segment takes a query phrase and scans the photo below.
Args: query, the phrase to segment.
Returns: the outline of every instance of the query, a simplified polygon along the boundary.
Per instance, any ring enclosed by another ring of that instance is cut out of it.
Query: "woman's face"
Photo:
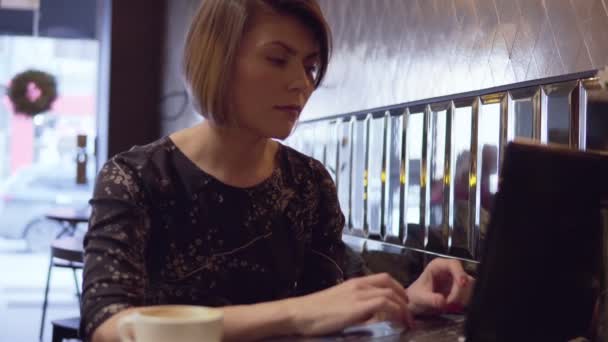
[[[314,83],[319,64],[319,47],[310,29],[292,17],[265,12],[257,15],[248,31],[244,35],[238,51],[230,91],[231,96],[228,115],[235,120],[238,127],[244,128],[261,137],[284,139],[290,134],[299,117],[301,111],[314,89]]]

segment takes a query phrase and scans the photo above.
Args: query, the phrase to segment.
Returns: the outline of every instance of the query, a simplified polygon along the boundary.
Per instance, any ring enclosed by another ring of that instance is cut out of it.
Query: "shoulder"
[[[333,182],[330,174],[322,162],[314,158],[304,154],[286,145],[281,145],[286,157],[287,163],[293,175],[312,180],[315,182],[327,182],[325,181]]]
[[[98,172],[97,183],[106,185],[110,184],[123,185],[131,192],[139,192],[143,179],[147,178],[151,175],[158,173],[159,167],[173,152],[174,147],[166,137],[148,144],[139,146],[134,146],[130,150],[119,153],[109,159]]]
[[[109,159],[104,165],[101,170],[102,172],[111,170],[120,169],[124,172],[132,172],[141,173],[155,168],[169,158],[173,154],[175,147],[167,137],[165,137],[145,145],[137,145],[126,151],[117,154]]]
[[[160,159],[165,159],[168,155],[172,154],[175,149],[175,144],[174,146],[166,136],[160,139],[145,145],[139,145],[133,146],[130,150],[119,153],[110,159],[106,164],[116,164],[116,163],[137,169],[141,169]]]

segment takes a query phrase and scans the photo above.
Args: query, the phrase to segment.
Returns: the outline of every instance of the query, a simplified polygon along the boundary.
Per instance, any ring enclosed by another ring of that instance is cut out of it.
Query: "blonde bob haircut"
[[[315,89],[319,86],[326,72],[331,48],[331,35],[329,27],[316,0],[202,0],[188,32],[184,50],[183,70],[187,87],[193,102],[194,108],[206,118],[211,120],[218,124],[229,122],[227,100],[238,47],[244,34],[258,11],[269,10],[278,14],[291,16],[298,20],[311,30],[319,46],[320,65],[315,80]]]

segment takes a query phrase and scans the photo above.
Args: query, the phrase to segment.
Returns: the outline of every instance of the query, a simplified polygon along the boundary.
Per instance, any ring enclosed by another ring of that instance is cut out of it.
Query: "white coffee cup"
[[[160,305],[142,308],[130,315],[123,317],[118,324],[118,330],[121,341],[127,342],[220,342],[222,338],[223,315],[221,310],[207,307],[184,305]]]

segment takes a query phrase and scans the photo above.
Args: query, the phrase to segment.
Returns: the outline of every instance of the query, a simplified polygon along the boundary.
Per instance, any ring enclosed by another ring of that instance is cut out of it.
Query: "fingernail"
[[[464,311],[464,307],[461,305],[457,303],[454,303],[446,305],[446,312],[451,313],[460,313]]]

